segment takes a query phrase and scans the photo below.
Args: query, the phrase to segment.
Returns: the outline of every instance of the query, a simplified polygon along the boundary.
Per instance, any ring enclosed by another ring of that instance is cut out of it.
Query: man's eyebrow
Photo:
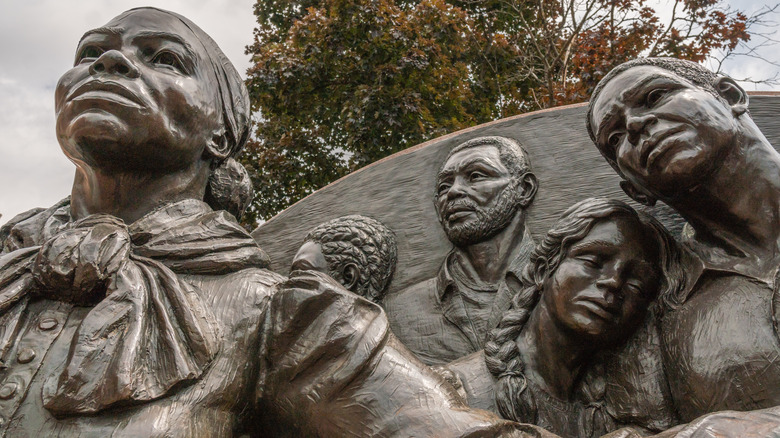
[[[597,143],[602,133],[608,126],[612,124],[612,119],[618,112],[617,108],[614,104],[610,109],[604,116],[598,126],[596,131],[596,135]]]
[[[437,180],[452,176],[458,171],[460,171],[470,166],[477,164],[482,164],[493,169],[499,170],[498,169],[494,162],[485,157],[479,156],[459,165],[457,169],[445,169],[441,171],[437,174]]]
[[[151,39],[158,38],[173,42],[182,46],[188,53],[187,53],[190,57],[195,58],[194,51],[192,47],[189,43],[179,36],[175,34],[166,32],[154,31],[142,31],[137,34],[134,38],[134,40],[143,39]]]
[[[117,37],[121,35],[121,31],[116,28],[110,27],[99,27],[85,32],[79,41],[79,45],[84,40],[89,37],[96,34],[101,35],[108,35],[113,37]]]
[[[450,177],[455,173],[454,170],[450,169],[446,169],[441,171],[437,174],[436,181],[437,179],[437,185],[442,180]]]
[[[464,163],[460,166],[458,170],[461,170],[474,165],[482,164],[493,169],[498,169],[498,166],[493,162],[487,158],[482,156],[478,156]]]

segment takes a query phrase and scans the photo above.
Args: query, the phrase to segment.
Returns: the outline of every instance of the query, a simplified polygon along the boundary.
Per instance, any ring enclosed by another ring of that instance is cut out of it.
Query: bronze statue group
[[[397,263],[397,235],[377,220],[353,214],[324,223],[306,235],[287,279],[268,270],[268,257],[237,221],[252,196],[248,176],[235,159],[249,137],[249,98],[239,75],[212,39],[187,18],[152,7],[129,10],[80,39],[73,68],[62,76],[55,91],[58,141],[77,169],[70,197],[49,208],[18,214],[0,232],[0,436],[183,436],[578,437],[612,436],[741,437],[780,436],[780,341],[777,324],[780,301],[775,288],[780,249],[780,156],[750,118],[747,94],[732,80],[690,62],[666,58],[641,58],[616,67],[596,86],[588,108],[587,131],[604,158],[622,178],[621,188],[639,204],[667,203],[687,221],[688,231],[679,242],[653,217],[617,200],[588,198],[568,208],[537,243],[524,223],[539,185],[526,152],[516,140],[496,136],[475,138],[453,148],[435,176],[434,209],[452,248],[432,277],[386,296]]]

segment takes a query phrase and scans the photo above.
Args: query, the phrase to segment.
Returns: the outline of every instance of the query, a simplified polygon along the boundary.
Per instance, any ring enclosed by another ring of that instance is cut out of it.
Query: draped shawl
[[[79,278],[74,278],[72,286],[43,292],[48,284],[35,275],[36,258],[52,239],[71,241],[66,233],[87,232],[99,244],[91,246],[66,245],[61,255],[44,259],[43,271],[63,272],[85,259],[95,260],[77,251],[103,251],[116,267],[105,280],[105,290],[81,322],[72,339],[67,357],[62,368],[44,382],[43,399],[46,409],[60,415],[78,415],[95,413],[119,403],[124,404],[140,403],[164,396],[176,385],[198,379],[205,371],[219,350],[219,325],[210,309],[209,302],[197,288],[181,278],[179,274],[223,275],[251,267],[262,268],[268,265],[268,257],[232,216],[223,211],[213,211],[202,201],[185,200],[161,207],[128,226],[112,216],[90,217],[74,222],[70,217],[70,201],[66,199],[47,210],[38,210],[16,217],[0,231],[0,243],[4,244],[0,264],[0,360],[4,359],[11,346],[28,302],[40,296],[74,302],[69,298],[78,294]],[[104,229],[127,231],[109,236],[99,234]],[[120,236],[128,236],[126,246]]]

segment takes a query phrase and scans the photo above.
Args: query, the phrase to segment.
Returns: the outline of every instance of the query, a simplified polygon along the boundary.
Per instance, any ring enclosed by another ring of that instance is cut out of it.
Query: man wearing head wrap
[[[778,328],[780,301],[780,219],[780,155],[753,121],[748,109],[748,95],[732,78],[714,73],[694,62],[670,58],[638,58],[615,67],[599,82],[591,98],[587,119],[587,129],[597,148],[622,179],[621,188],[636,201],[650,206],[660,199],[679,213],[688,223],[683,245],[692,256],[686,266],[688,285],[666,299],[666,310],[660,321],[660,338],[642,354],[663,358],[657,369],[644,368],[644,376],[664,375],[680,421],[690,424],[664,436],[694,437],[780,437],[780,340]]]
[[[249,101],[238,74],[213,41],[192,22],[176,14],[148,7],[126,12],[100,28],[85,33],[78,47],[74,67],[62,76],[56,88],[57,135],[64,152],[77,168],[71,196],[48,209],[19,214],[0,231],[0,436],[170,436],[219,437],[246,434],[262,436],[522,436],[521,427],[462,405],[451,387],[419,363],[391,336],[382,310],[315,272],[302,272],[290,281],[264,269],[268,258],[236,221],[252,194],[245,170],[231,158],[243,147],[248,134]]]

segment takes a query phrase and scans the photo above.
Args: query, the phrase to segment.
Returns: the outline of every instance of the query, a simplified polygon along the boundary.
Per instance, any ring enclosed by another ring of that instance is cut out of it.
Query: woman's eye
[[[643,295],[643,289],[641,285],[629,282],[627,282],[624,287],[631,293],[635,295],[639,295],[639,296]]]
[[[576,259],[580,260],[585,266],[592,268],[597,268],[601,266],[601,262],[598,256],[592,255],[583,254],[576,257]]]
[[[154,64],[167,66],[172,67],[180,71],[183,71],[183,68],[178,56],[170,52],[161,52],[155,56],[152,60]]]
[[[89,60],[96,59],[102,55],[103,51],[95,46],[86,46],[81,52],[79,57],[79,61]]]
[[[658,88],[649,92],[646,97],[646,106],[650,107],[654,106],[657,102],[663,98],[667,92],[667,89],[663,88]]]

